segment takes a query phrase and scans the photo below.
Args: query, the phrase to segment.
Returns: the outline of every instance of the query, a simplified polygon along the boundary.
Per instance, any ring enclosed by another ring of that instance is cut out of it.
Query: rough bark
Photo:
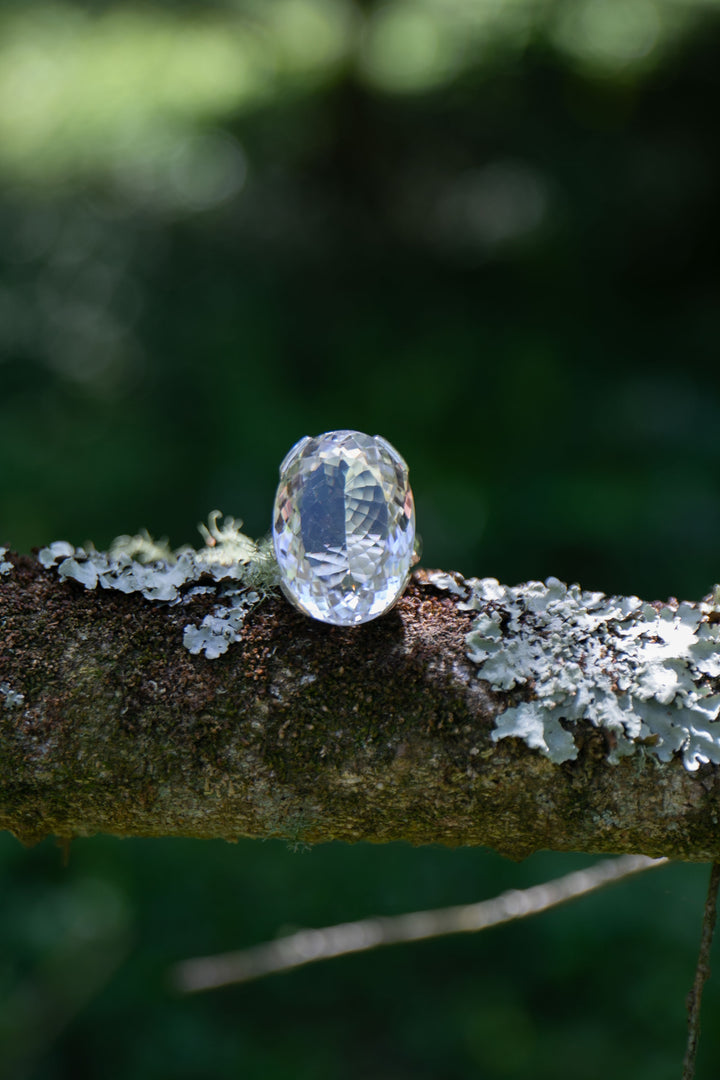
[[[642,754],[608,763],[606,733],[588,723],[578,728],[578,759],[555,764],[516,738],[491,739],[496,719],[509,703],[532,699],[532,687],[504,693],[490,690],[466,655],[465,638],[474,616],[418,572],[397,607],[384,618],[348,631],[306,620],[279,597],[268,597],[246,617],[241,640],[216,660],[190,654],[183,644],[183,627],[212,608],[212,594],[175,606],[61,580],[30,557],[9,556],[14,569],[0,578],[0,682],[5,688],[5,705],[0,700],[0,825],[28,843],[52,833],[62,838],[102,832],[125,836],[282,837],[298,845],[332,840],[486,845],[517,859],[539,849],[649,854],[693,860],[720,859],[719,767],[708,763],[692,774],[677,757],[664,764]]]

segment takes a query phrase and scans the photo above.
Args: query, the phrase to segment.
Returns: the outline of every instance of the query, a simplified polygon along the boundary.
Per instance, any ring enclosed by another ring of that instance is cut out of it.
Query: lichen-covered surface
[[[511,588],[490,579],[468,581],[469,597],[461,603],[462,609],[479,612],[466,639],[468,656],[478,667],[477,675],[495,690],[511,690],[524,685],[532,688],[532,698],[504,709],[493,733],[493,740],[518,737],[557,764],[578,757],[577,723],[584,720],[607,733],[610,762],[641,751],[666,763],[679,754],[688,770],[695,771],[700,765],[720,762],[720,595],[718,591],[699,604],[678,603],[648,604],[635,597],[615,597],[583,591],[551,577],[546,583],[532,582]]]
[[[103,583],[115,574],[141,582],[139,567],[157,563],[155,576],[171,575],[178,556],[137,560],[124,543],[124,555],[132,565],[106,570],[99,552],[96,559],[50,547],[39,559],[6,555],[12,567],[0,580],[0,824],[28,842],[51,832],[64,837],[101,831],[122,835],[281,836],[298,845],[334,839],[484,844],[517,858],[539,849],[634,852],[702,860],[720,856],[718,768],[710,754],[688,749],[683,737],[663,748],[650,731],[601,724],[593,714],[551,717],[573,745],[558,735],[533,748],[517,722],[519,707],[541,700],[541,708],[566,707],[541,680],[563,675],[562,632],[550,599],[543,594],[539,618],[528,600],[494,594],[455,575],[416,573],[400,603],[383,619],[347,630],[311,622],[273,592],[266,574],[230,579],[208,567],[173,585],[176,594],[162,600]],[[637,624],[642,647],[664,647],[663,626],[693,642],[702,626],[714,627],[712,597],[703,608],[653,605]],[[201,628],[252,589],[258,595],[242,609],[226,649],[214,656],[188,647],[188,627]],[[704,657],[694,653],[692,688],[684,684],[687,672],[663,659],[661,667],[677,674],[677,692],[666,702],[675,724],[696,724],[675,701],[681,693],[695,694],[700,705],[717,694],[716,676],[697,667],[716,655],[708,648]],[[639,670],[633,683],[652,691],[637,702],[652,702],[661,689],[653,662],[649,684]],[[593,641],[597,628],[569,626],[576,658],[581,640]],[[628,692],[621,664],[610,687],[597,683],[602,694]],[[608,650],[600,670],[611,679],[616,655]],[[622,739],[638,742],[634,755],[618,751]],[[509,684],[514,645],[516,678]]]
[[[107,553],[76,547],[65,541],[57,541],[39,551],[38,560],[44,568],[56,567],[59,578],[75,580],[87,589],[99,588],[127,593],[139,593],[147,600],[176,604],[186,602],[195,595],[212,594],[220,601],[198,626],[191,623],[185,627],[183,639],[185,645],[193,654],[204,653],[209,660],[220,656],[239,638],[245,614],[260,601],[265,591],[276,586],[278,574],[269,543],[258,545],[240,531],[241,523],[230,517],[222,523],[220,511],[209,514],[208,526],[199,526],[206,542],[200,550],[184,547],[173,551],[165,541],[156,542],[145,532],[135,536],[119,536]],[[212,585],[190,586],[201,579],[211,581]]]

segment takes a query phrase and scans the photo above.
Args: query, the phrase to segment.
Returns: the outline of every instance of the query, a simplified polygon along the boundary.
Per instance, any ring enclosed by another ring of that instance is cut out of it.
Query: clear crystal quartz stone
[[[413,556],[415,532],[414,504],[405,461],[385,439],[345,429],[303,439],[292,448],[280,467],[280,481],[274,506],[273,541],[282,577],[281,586],[288,599],[306,615],[334,625],[349,626],[367,622],[385,613],[396,601],[406,586]]]

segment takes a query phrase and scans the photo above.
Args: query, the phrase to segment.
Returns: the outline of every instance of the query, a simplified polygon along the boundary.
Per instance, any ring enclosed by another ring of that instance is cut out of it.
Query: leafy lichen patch
[[[198,626],[191,624],[185,627],[184,644],[193,653],[204,652],[207,658],[218,658],[238,637],[245,614],[277,583],[277,568],[270,544],[256,543],[240,531],[241,523],[230,517],[222,521],[219,511],[209,514],[208,524],[199,527],[206,543],[199,551],[187,546],[172,551],[166,540],[156,541],[145,531],[133,536],[119,536],[106,552],[98,552],[91,546],[77,548],[65,541],[57,541],[40,551],[37,558],[44,568],[56,568],[60,579],[73,579],[91,591],[98,587],[128,593],[140,592],[147,600],[175,604],[215,590],[222,601]],[[195,585],[200,579],[213,581],[213,586]]]
[[[217,605],[211,614],[205,616],[199,626],[192,624],[187,625],[184,630],[183,643],[192,654],[204,653],[208,659],[214,659],[226,652],[231,644],[239,640],[242,626],[246,615],[259,601],[261,597],[257,592],[245,590],[233,590],[228,596],[229,602],[225,605]]]
[[[3,703],[5,708],[10,708],[19,706],[23,704],[25,699],[24,694],[13,690],[6,682],[0,683],[0,695],[4,699]]]
[[[415,572],[422,584],[426,585],[430,585],[441,591],[447,591],[454,595],[461,597],[465,600],[469,591],[469,586],[463,577],[458,573],[447,572],[434,570],[423,570]]]
[[[470,596],[458,604],[461,609],[478,613],[466,638],[466,655],[476,664],[478,677],[500,692],[526,686],[533,699],[509,705],[499,715],[491,738],[495,741],[515,736],[557,764],[578,757],[575,726],[583,719],[607,733],[611,763],[640,749],[666,762],[679,753],[687,770],[696,771],[701,764],[720,763],[720,694],[714,692],[707,677],[720,677],[720,625],[715,616],[718,590],[702,604],[648,604],[635,597],[611,597],[550,578],[545,583],[531,582],[515,587],[502,586],[494,579],[469,580]]]
[[[9,561],[5,559],[8,549],[4,547],[0,547],[0,575],[5,575],[10,573],[13,569],[13,564]]]

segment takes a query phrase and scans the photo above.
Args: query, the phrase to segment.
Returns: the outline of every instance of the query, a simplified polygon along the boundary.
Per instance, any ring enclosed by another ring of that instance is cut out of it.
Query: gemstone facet
[[[390,609],[405,589],[413,559],[415,532],[414,504],[405,461],[385,439],[345,429],[302,439],[291,449],[280,467],[280,483],[276,495],[273,520],[273,542],[281,574],[281,586],[288,599],[305,614],[333,625],[350,626],[370,621]]]

